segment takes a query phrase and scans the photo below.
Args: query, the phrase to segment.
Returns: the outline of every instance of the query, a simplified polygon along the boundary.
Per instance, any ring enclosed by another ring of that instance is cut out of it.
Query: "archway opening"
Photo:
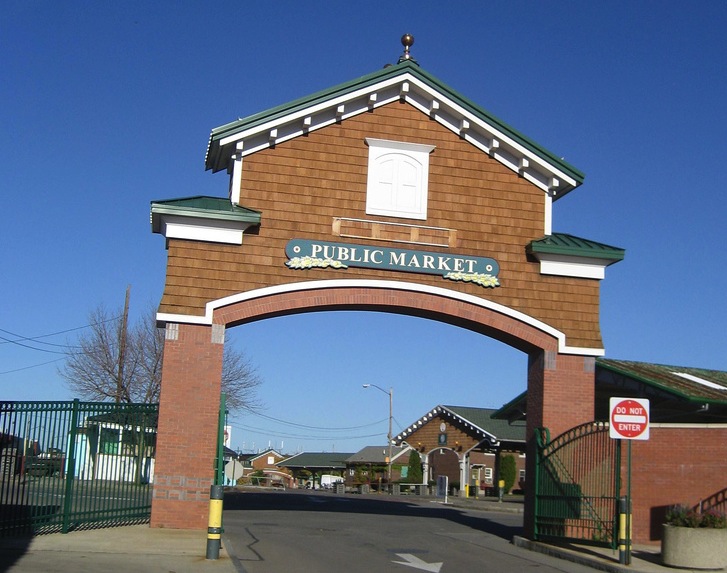
[[[227,342],[245,355],[255,365],[262,380],[258,396],[264,407],[258,412],[231,412],[231,448],[245,452],[252,452],[271,447],[283,453],[306,451],[356,452],[364,446],[385,444],[388,427],[388,398],[375,390],[362,388],[364,384],[375,384],[393,392],[393,431],[394,435],[437,405],[450,405],[497,409],[526,389],[528,356],[521,351],[477,332],[435,320],[399,314],[367,311],[335,310],[288,315],[247,323],[228,329]]]

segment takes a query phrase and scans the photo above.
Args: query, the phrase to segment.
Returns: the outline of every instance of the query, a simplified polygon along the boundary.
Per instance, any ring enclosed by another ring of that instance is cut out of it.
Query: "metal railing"
[[[73,529],[149,521],[151,508],[151,483],[153,478],[158,412],[158,404],[126,404],[82,402],[75,400],[71,402],[0,402],[0,536],[32,533],[67,532]]]

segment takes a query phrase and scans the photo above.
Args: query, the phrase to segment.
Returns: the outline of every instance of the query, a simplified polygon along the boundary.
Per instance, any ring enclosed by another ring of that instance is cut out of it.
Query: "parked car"
[[[326,475],[321,475],[319,480],[314,483],[312,479],[306,480],[305,487],[307,489],[331,489],[335,483],[343,483],[344,481],[343,477],[325,474]]]
[[[34,477],[55,476],[59,476],[63,474],[64,452],[57,448],[50,448],[46,451],[34,456],[27,456],[25,460],[25,474]]]

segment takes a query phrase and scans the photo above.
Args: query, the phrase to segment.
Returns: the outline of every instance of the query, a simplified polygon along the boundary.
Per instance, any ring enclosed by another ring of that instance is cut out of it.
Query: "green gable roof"
[[[218,127],[211,131],[205,162],[206,169],[218,171],[228,168],[232,155],[239,152],[244,155],[305,133],[309,130],[343,120],[347,117],[399,99],[411,103],[472,143],[484,148],[514,169],[523,169],[522,175],[549,190],[550,181],[559,181],[552,191],[556,200],[583,182],[584,174],[555,154],[547,150],[466,98],[410,61],[403,61],[365,76]],[[356,111],[346,111],[346,106],[356,101]],[[530,161],[520,159],[529,156]]]
[[[511,424],[504,420],[496,419],[491,416],[498,410],[489,408],[481,408],[457,406],[442,406],[446,409],[468,422],[495,436],[500,441],[505,441],[509,442],[516,441],[525,441],[525,424]]]
[[[419,420],[400,433],[396,438],[397,442],[405,441],[408,435],[413,433],[434,418],[438,416],[453,419],[460,425],[466,428],[475,436],[482,440],[486,439],[497,442],[525,442],[525,425],[521,423],[511,424],[505,420],[496,419],[491,416],[497,411],[495,409],[458,406],[447,406],[439,405],[433,409]]]

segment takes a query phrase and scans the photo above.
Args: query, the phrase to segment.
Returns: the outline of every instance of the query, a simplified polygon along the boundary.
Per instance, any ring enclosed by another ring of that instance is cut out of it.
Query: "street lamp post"
[[[393,409],[393,388],[391,388],[387,391],[375,384],[363,384],[364,389],[365,388],[373,387],[381,391],[389,396],[389,422],[387,439],[388,441],[387,475],[387,487],[391,487],[392,467],[392,431]]]

